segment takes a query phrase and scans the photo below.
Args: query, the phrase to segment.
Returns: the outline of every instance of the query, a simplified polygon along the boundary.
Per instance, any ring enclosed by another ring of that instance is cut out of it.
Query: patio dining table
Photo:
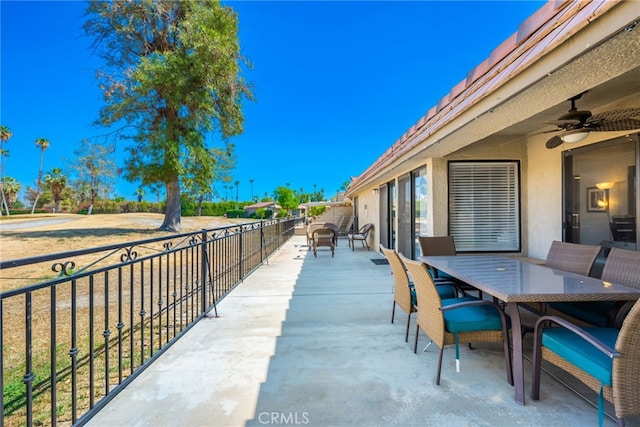
[[[520,260],[512,257],[485,255],[458,255],[454,256],[421,256],[417,259],[436,269],[463,281],[507,304],[507,308],[512,324],[513,365],[515,396],[516,403],[525,404],[522,334],[514,331],[521,331],[519,303],[542,303],[572,301],[632,301],[640,299],[640,290],[604,281],[587,276],[583,276]]]

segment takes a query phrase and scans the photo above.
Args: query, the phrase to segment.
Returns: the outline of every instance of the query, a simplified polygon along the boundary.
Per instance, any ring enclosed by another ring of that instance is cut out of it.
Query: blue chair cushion
[[[456,294],[455,288],[451,285],[436,285],[436,289],[441,299],[451,298],[455,298]],[[414,285],[411,281],[409,284],[411,296],[411,302],[413,305],[417,305],[417,299]]]
[[[501,316],[494,306],[485,305],[463,307],[443,312],[446,330],[451,333],[459,333],[472,331],[489,330],[502,330]],[[442,300],[443,307],[449,305],[465,301],[477,300],[477,298],[467,296],[465,297]]]
[[[583,321],[595,326],[605,327],[610,326],[609,319],[609,312],[616,303],[609,301],[594,301],[592,302],[572,302],[550,303],[550,307],[575,318]]]
[[[603,384],[610,386],[612,383],[612,364],[613,360],[585,340],[569,330],[561,327],[545,328],[542,334],[542,345],[563,358],[596,378]],[[583,329],[614,349],[619,330],[612,328],[606,328],[588,327]]]
[[[439,270],[438,269],[437,276],[437,277],[454,281],[457,280],[457,279],[450,275],[446,273]]]

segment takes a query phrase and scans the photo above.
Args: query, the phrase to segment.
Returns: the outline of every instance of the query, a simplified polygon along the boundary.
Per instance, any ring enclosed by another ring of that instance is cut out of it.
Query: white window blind
[[[520,221],[519,166],[517,161],[497,161],[495,162],[449,162],[449,234],[455,238],[457,252],[520,251]]]

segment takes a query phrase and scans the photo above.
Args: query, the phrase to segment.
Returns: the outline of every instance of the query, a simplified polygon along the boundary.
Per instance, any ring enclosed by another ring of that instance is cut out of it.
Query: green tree
[[[280,206],[285,212],[288,215],[290,211],[298,208],[299,204],[299,200],[294,191],[288,187],[284,187],[280,186],[274,190],[275,199]]]
[[[67,183],[67,178],[62,172],[61,168],[54,168],[44,176],[44,182],[47,187],[51,191],[53,199],[55,203],[55,212],[61,212],[60,203],[64,190],[66,189]]]
[[[141,186],[139,187],[138,187],[134,193],[137,197],[137,201],[138,203],[142,202],[145,192],[144,188]]]
[[[249,64],[240,56],[237,13],[217,1],[197,0],[131,0],[127,1],[95,1],[89,3],[85,32],[96,39],[94,45],[108,68],[98,74],[106,103],[101,111],[100,120],[107,127],[123,121],[135,130],[121,135],[133,142],[126,148],[129,155],[125,162],[125,178],[131,181],[140,179],[143,185],[164,183],[167,199],[165,217],[160,229],[177,232],[181,227],[181,198],[180,177],[186,175],[193,177],[210,177],[215,164],[206,145],[206,135],[215,131],[226,141],[243,130],[242,100],[253,96],[240,74],[241,64]]]
[[[0,178],[4,183],[5,164],[5,160],[9,153],[4,147],[4,144],[12,137],[12,133],[10,129],[6,126],[2,125],[0,128]],[[8,200],[3,186],[0,192],[2,199],[2,204],[6,210],[6,214],[10,216]],[[0,207],[0,217],[2,214],[2,207]]]
[[[202,210],[202,206],[205,196],[211,196],[215,191],[211,183],[218,180],[225,182],[231,181],[229,173],[231,169],[235,166],[235,159],[227,150],[217,147],[209,150],[210,155],[214,162],[214,167],[210,170],[208,174],[199,174],[183,176],[182,183],[187,192],[198,202],[198,210],[197,215],[201,216]]]
[[[6,201],[9,209],[13,207],[17,199],[17,195],[22,187],[20,183],[16,179],[12,177],[7,176],[3,178],[1,187],[3,192],[6,197]]]
[[[114,158],[114,148],[112,144],[107,145],[87,140],[83,140],[73,152],[74,156],[73,160],[68,162],[68,167],[72,173],[72,184],[75,190],[81,195],[80,200],[84,201],[88,195],[91,205],[95,205],[97,199],[100,193],[108,194],[112,191],[117,172],[117,168]]]
[[[35,210],[40,194],[40,191],[43,171],[43,167],[44,151],[49,147],[50,143],[46,138],[40,138],[35,141],[35,144],[39,147],[41,152],[40,155],[40,163],[36,189],[35,196],[33,202],[31,214],[33,214]]]

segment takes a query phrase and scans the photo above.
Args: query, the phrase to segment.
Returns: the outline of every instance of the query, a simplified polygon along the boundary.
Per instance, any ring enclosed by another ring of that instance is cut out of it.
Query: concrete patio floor
[[[250,426],[273,425],[350,426],[597,426],[597,410],[550,376],[543,374],[540,402],[530,400],[531,363],[525,361],[526,405],[515,404],[513,388],[507,384],[501,345],[475,343],[473,350],[461,346],[461,373],[455,373],[454,347],[445,349],[441,385],[434,384],[438,354],[435,345],[422,352],[429,339],[421,333],[418,354],[412,353],[415,323],[412,318],[409,344],[403,341],[407,315],[398,308],[395,323],[390,323],[393,281],[388,265],[377,265],[370,260],[384,258],[376,251],[357,247],[354,253],[341,238],[333,259],[326,248],[319,249],[317,259],[308,250],[304,236],[295,236],[217,305],[219,317],[203,319],[89,422],[89,426]],[[626,425],[640,425],[636,417]],[[605,425],[616,425],[611,419],[605,419]]]

